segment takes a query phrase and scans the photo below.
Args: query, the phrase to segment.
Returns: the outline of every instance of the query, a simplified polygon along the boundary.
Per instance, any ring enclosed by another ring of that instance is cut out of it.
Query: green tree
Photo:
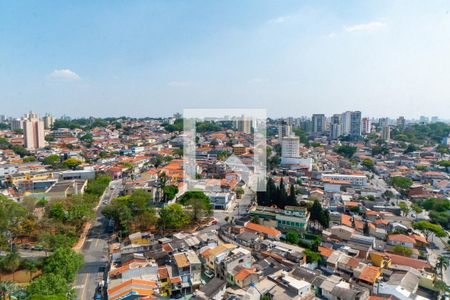
[[[373,169],[374,165],[374,161],[370,159],[365,159],[362,161],[362,165],[368,169],[371,169],[369,170]]]
[[[3,270],[9,273],[13,273],[19,268],[20,264],[20,255],[15,251],[11,251],[2,259],[1,264],[2,270]]]
[[[413,224],[413,228],[421,231],[425,234],[427,241],[430,234],[433,233],[438,237],[444,237],[447,235],[445,231],[440,225],[431,223],[427,221],[418,221],[420,222],[416,222]]]
[[[404,201],[400,201],[399,204],[399,206],[405,217],[406,216],[407,216],[410,210],[406,202]]]
[[[288,231],[288,233],[286,235],[286,240],[288,243],[297,245],[299,242],[300,237],[298,233],[298,232],[291,230],[292,231]]]
[[[80,141],[85,142],[92,142],[93,140],[93,135],[90,133],[88,133],[80,137]]]
[[[357,147],[349,145],[342,145],[334,149],[335,152],[347,158],[350,158],[356,153]]]
[[[51,166],[58,164],[60,161],[60,156],[56,154],[52,154],[44,158],[43,163],[43,164],[48,165],[53,165]]]
[[[164,186],[163,190],[164,196],[165,199],[170,200],[174,199],[176,195],[178,192],[178,187],[174,185],[166,185],[168,186]]]
[[[423,211],[421,207],[418,205],[414,203],[411,205],[411,207],[415,212],[416,213],[418,214],[422,212]]]
[[[186,213],[181,205],[176,203],[167,205],[161,208],[159,212],[160,218],[158,221],[159,226],[164,230],[168,229],[172,230],[175,229],[179,229],[186,225],[190,223],[191,219],[190,215]]]
[[[77,239],[76,235],[73,235],[69,233],[61,234],[63,233],[53,234],[49,233],[45,233],[39,236],[39,241],[43,244],[45,248],[49,250],[53,250],[59,248],[68,248],[72,247],[75,243]]]
[[[447,168],[449,168],[450,166],[450,160],[441,160],[437,162],[437,165]]]
[[[319,225],[324,228],[328,228],[329,224],[329,213],[328,211],[323,209],[321,204],[320,203],[316,198],[313,203],[313,204],[309,210],[310,212],[310,219],[316,227]]]
[[[239,198],[245,193],[244,189],[241,187],[237,187],[235,191]]]
[[[83,264],[83,259],[82,255],[78,254],[71,249],[72,248],[58,248],[52,255],[45,259],[44,268],[44,274],[52,273],[61,277],[64,278],[67,283],[71,283],[74,281],[76,273]]]
[[[313,251],[309,249],[305,249],[305,253],[306,257],[308,263],[315,263],[313,262],[320,263],[322,259],[322,258],[320,253]]]
[[[29,156],[30,154],[25,148],[19,145],[12,145],[10,148],[18,155],[21,157]]]
[[[0,291],[1,299],[6,299],[7,295],[9,299],[12,299],[11,295],[17,290],[17,284],[13,281],[0,281]]]
[[[83,163],[79,160],[75,158],[68,158],[62,162],[62,166],[66,168],[73,169],[74,169]]]
[[[371,148],[371,152],[372,156],[375,156],[380,154],[385,155],[389,154],[389,150],[385,145],[379,146],[381,145],[376,145]]]
[[[45,273],[32,281],[27,290],[28,293],[31,297],[31,299],[45,299],[46,296],[50,296],[52,295],[62,297],[59,299],[70,299],[69,295],[73,294],[72,288],[65,278],[59,274],[51,273]]]
[[[440,212],[444,212],[449,210],[450,208],[450,200],[437,198],[429,198],[422,202],[422,206],[425,210],[429,211],[432,210]]]
[[[23,206],[1,194],[0,195],[0,246],[5,246],[8,241],[12,242],[18,233],[22,225],[26,218],[27,212]]]
[[[438,260],[437,258],[436,269],[438,269],[440,272],[441,278],[443,281],[443,274],[445,270],[449,267],[449,259],[446,257],[442,255],[439,255]]]
[[[290,185],[289,196],[287,197],[286,204],[286,205],[291,206],[298,206],[298,202],[297,200],[295,188],[293,184]]]
[[[36,157],[34,156],[27,156],[23,158],[23,162],[25,163],[29,162],[33,162],[36,161]]]
[[[59,202],[52,203],[49,208],[48,213],[50,218],[53,218],[62,221],[66,218],[66,212],[63,201],[57,201]]]
[[[212,205],[211,205],[209,197],[204,194],[203,192],[199,191],[188,191],[180,197],[179,201],[182,205],[190,207],[192,212],[192,219],[197,222],[202,216],[211,214],[212,210]]]
[[[417,146],[413,144],[409,144],[405,150],[404,149],[404,154],[410,153],[415,151],[419,150],[419,146],[418,148]]]
[[[412,254],[412,249],[409,248],[401,245],[395,245],[393,249],[394,253],[401,254],[399,255],[410,257]]]
[[[47,135],[46,134],[45,139],[47,142],[52,142],[56,140],[54,136],[52,135]]]
[[[398,188],[404,189],[408,189],[412,184],[412,180],[406,177],[398,176],[394,177],[392,177],[391,180],[392,185]]]

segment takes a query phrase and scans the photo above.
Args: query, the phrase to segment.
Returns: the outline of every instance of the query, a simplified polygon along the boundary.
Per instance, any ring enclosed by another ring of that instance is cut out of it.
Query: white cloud
[[[332,39],[336,38],[337,34],[334,32],[332,32],[328,34],[328,38]]]
[[[291,16],[282,16],[269,20],[269,23],[276,24],[278,24],[285,23],[291,19]]]
[[[168,83],[169,86],[176,87],[186,87],[191,85],[191,82],[189,81],[172,81]]]
[[[73,71],[69,69],[55,69],[51,74],[50,72],[49,77],[53,79],[71,81],[76,81],[81,79],[79,75]]]
[[[381,22],[377,21],[375,22],[371,22],[362,24],[358,24],[349,26],[345,26],[344,29],[347,32],[363,31],[367,32],[371,32],[382,29],[388,26],[386,25],[388,24]]]
[[[268,81],[268,79],[264,78],[253,78],[249,80],[248,83],[249,84],[256,84],[263,83]]]

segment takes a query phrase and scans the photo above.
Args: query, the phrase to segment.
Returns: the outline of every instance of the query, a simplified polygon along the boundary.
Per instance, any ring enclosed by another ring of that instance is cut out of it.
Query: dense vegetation
[[[44,199],[25,199],[22,205],[0,194],[0,245],[3,250],[7,250],[6,256],[1,259],[1,270],[7,272],[13,272],[19,269],[27,269],[31,273],[41,269],[43,273],[32,281],[27,290],[29,299],[71,299],[74,294],[72,283],[78,270],[82,264],[82,257],[74,252],[71,248],[78,238],[84,223],[94,217],[94,208],[97,204],[100,197],[111,180],[110,176],[100,175],[89,181],[84,194],[74,195],[66,199],[54,200],[50,202]],[[45,250],[55,251],[43,261],[31,259],[22,260],[15,249],[23,240],[30,242],[40,242]],[[35,208],[42,209],[46,212],[38,219],[34,214]]]
[[[298,203],[296,199],[296,193],[293,185],[292,184],[289,193],[286,190],[285,185],[282,178],[280,181],[280,185],[276,186],[274,181],[272,178],[268,178],[266,186],[266,192],[257,192],[257,199],[258,205],[265,206],[270,206],[275,205],[280,208],[283,208],[288,205],[293,206],[298,206]]]
[[[79,128],[88,129],[98,127],[106,127],[109,123],[107,120],[98,118],[94,119],[90,118],[89,119],[83,118],[79,118],[81,119],[75,119],[69,120],[59,119],[55,120],[54,124],[53,125],[53,129],[65,128],[74,129]]]
[[[357,147],[349,145],[342,145],[334,149],[335,152],[347,158],[351,158],[356,152],[357,151]]]
[[[450,229],[450,201],[446,199],[430,198],[423,201],[416,203],[415,205],[420,207],[429,212],[429,216],[432,222],[440,225],[447,229]]]
[[[8,149],[12,150],[18,155],[20,155],[20,157],[30,156],[30,153],[23,147],[19,145],[13,145],[10,143],[4,138],[0,138],[0,150],[4,150]]]
[[[138,230],[150,230],[154,229],[169,230],[173,230],[182,228],[190,224],[194,221],[198,221],[203,217],[210,215],[211,211],[211,205],[208,197],[202,192],[187,192],[179,199],[179,203],[175,203],[164,206],[158,212],[152,204],[152,198],[151,194],[143,190],[136,190],[130,195],[123,196],[113,199],[110,205],[103,210],[103,214],[114,221],[117,229],[124,234],[128,234]]]
[[[433,144],[440,143],[443,138],[447,136],[450,132],[450,126],[444,123],[438,122],[439,123],[421,124],[415,124],[408,126],[404,128],[395,128],[391,133],[392,138],[399,141],[407,142],[415,144]]]
[[[32,281],[27,290],[30,299],[45,299],[50,296],[54,297],[51,299],[70,299],[74,297],[75,293],[72,287],[72,284],[75,278],[77,272],[82,265],[83,259],[81,255],[76,253],[70,248],[65,247],[63,248],[59,248],[51,255],[45,259],[44,263],[43,274]]]

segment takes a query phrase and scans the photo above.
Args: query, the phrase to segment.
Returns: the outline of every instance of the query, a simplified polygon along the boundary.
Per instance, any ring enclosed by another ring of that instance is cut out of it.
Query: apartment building
[[[352,185],[357,186],[366,186],[368,181],[367,177],[364,175],[357,175],[337,174],[322,174],[321,178],[327,180],[340,181],[344,181],[348,182]]]

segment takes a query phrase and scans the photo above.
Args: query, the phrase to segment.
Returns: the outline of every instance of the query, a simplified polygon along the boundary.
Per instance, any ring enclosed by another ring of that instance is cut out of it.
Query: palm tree
[[[441,279],[443,279],[443,274],[444,270],[446,270],[449,266],[449,259],[446,257],[442,255],[441,254],[438,258],[436,265],[436,268],[440,270]]]
[[[8,295],[10,300],[11,298],[11,294],[17,290],[17,286],[15,282],[11,281],[1,281],[0,284],[0,289],[2,300],[6,300],[6,296]]]

